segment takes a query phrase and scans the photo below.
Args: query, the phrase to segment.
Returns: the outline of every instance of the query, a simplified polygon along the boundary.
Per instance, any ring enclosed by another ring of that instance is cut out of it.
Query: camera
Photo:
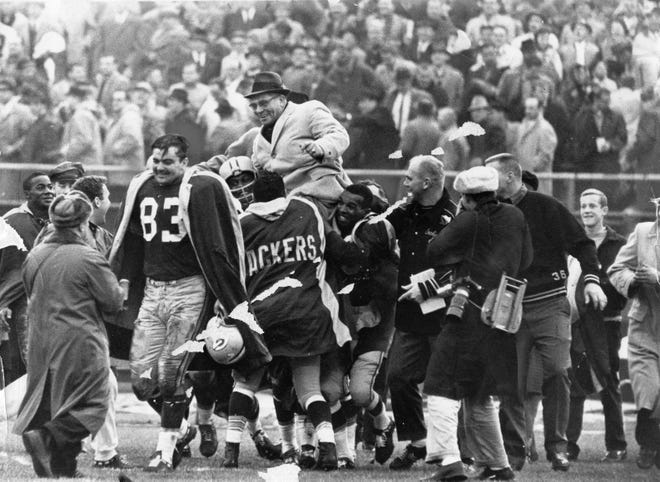
[[[476,283],[468,276],[457,280],[454,283],[454,293],[446,313],[447,316],[453,316],[461,320],[464,314],[465,308],[469,300],[472,288],[478,291],[482,289],[480,285]]]

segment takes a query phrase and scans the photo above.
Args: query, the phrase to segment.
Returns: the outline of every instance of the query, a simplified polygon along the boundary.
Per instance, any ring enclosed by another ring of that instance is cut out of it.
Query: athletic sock
[[[331,409],[331,416],[337,455],[338,458],[347,458],[353,460],[349,447],[346,422],[346,417],[341,403],[337,402]]]
[[[350,395],[343,400],[342,401],[342,407],[346,417],[346,428],[348,449],[351,454],[352,459],[355,460],[356,454],[355,450],[356,444],[357,416],[357,408]]]
[[[247,420],[247,428],[249,432],[250,436],[252,436],[259,431],[262,430],[262,427],[259,416],[259,405],[255,397],[253,403],[252,411],[250,415]]]
[[[295,433],[295,424],[293,420],[286,422],[278,421],[280,432],[282,446],[281,453],[284,454],[290,450],[297,449],[297,445]]]
[[[383,430],[390,424],[390,419],[386,412],[385,407],[383,403],[378,394],[375,393],[376,397],[368,409],[369,413],[373,418],[374,429]],[[375,406],[372,407],[374,404],[375,401]]]
[[[198,425],[207,425],[211,423],[213,411],[213,407],[209,408],[200,408],[198,404],[196,417],[196,421]]]
[[[157,446],[156,450],[161,452],[161,459],[171,464],[172,462],[172,458],[178,436],[178,429],[169,429],[161,428],[160,433],[159,431]]]
[[[421,439],[410,442],[413,447],[419,448],[426,447],[426,438]]]
[[[234,389],[231,395],[229,403],[229,410],[225,441],[231,443],[240,443],[247,419],[252,412],[253,400],[249,393],[239,390]]]
[[[185,436],[187,432],[190,425],[187,419],[188,418],[183,418],[181,424],[178,434],[178,438],[180,439]]]
[[[335,443],[334,434],[332,427],[330,408],[325,400],[321,395],[313,395],[308,399],[305,407],[311,421],[314,426],[319,443]]]
[[[307,414],[295,414],[296,428],[296,432],[298,441],[301,446],[306,445],[315,446],[315,430],[314,426],[309,418]]]

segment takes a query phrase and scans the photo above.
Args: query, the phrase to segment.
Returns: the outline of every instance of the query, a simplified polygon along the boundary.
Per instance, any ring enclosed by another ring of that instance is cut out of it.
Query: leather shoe
[[[658,454],[656,450],[651,448],[645,447],[640,447],[639,454],[636,461],[637,465],[640,469],[648,470],[655,464]]]
[[[570,463],[566,454],[560,452],[552,454],[551,459],[552,470],[559,471],[565,471],[563,472],[569,471]]]
[[[45,431],[41,429],[26,431],[22,436],[23,442],[27,452],[31,456],[35,473],[40,477],[45,477],[52,478],[54,475],[51,466],[51,462],[52,454],[50,448],[50,435]]]
[[[438,470],[428,477],[420,480],[425,481],[460,481],[468,479],[462,462],[458,461],[444,466],[438,466]]]
[[[627,452],[624,448],[623,450],[608,450],[605,455],[605,457],[600,461],[605,462],[620,462],[625,460],[627,456]]]

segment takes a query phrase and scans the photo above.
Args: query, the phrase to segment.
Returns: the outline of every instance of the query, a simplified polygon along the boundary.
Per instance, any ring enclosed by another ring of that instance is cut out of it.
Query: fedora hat
[[[280,75],[274,72],[267,72],[260,72],[255,75],[252,87],[251,92],[245,95],[244,98],[249,98],[266,93],[276,93],[284,95],[289,95],[290,90],[285,88]]]

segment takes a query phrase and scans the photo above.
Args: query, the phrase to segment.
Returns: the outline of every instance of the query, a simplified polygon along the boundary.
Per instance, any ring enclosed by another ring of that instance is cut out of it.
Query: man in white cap
[[[458,174],[453,188],[461,194],[462,211],[429,243],[427,254],[429,265],[436,268],[436,277],[450,269],[456,291],[447,310],[446,321],[434,345],[424,384],[424,390],[428,397],[429,424],[426,462],[438,464],[438,471],[427,480],[463,480],[467,478],[462,463],[457,439],[458,413],[463,401],[467,446],[474,456],[477,466],[483,468],[481,479],[511,480],[515,477],[507,459],[496,408],[492,396],[515,394],[517,387],[515,372],[510,366],[515,360],[505,348],[514,346],[506,341],[512,334],[492,328],[483,323],[481,306],[490,292],[497,290],[503,275],[514,277],[532,261],[531,239],[523,214],[514,207],[497,201],[498,173],[491,167],[478,166]],[[434,279],[431,283],[409,284],[401,298],[422,301],[439,294],[440,286]],[[467,289],[467,295],[461,295],[460,289]]]

